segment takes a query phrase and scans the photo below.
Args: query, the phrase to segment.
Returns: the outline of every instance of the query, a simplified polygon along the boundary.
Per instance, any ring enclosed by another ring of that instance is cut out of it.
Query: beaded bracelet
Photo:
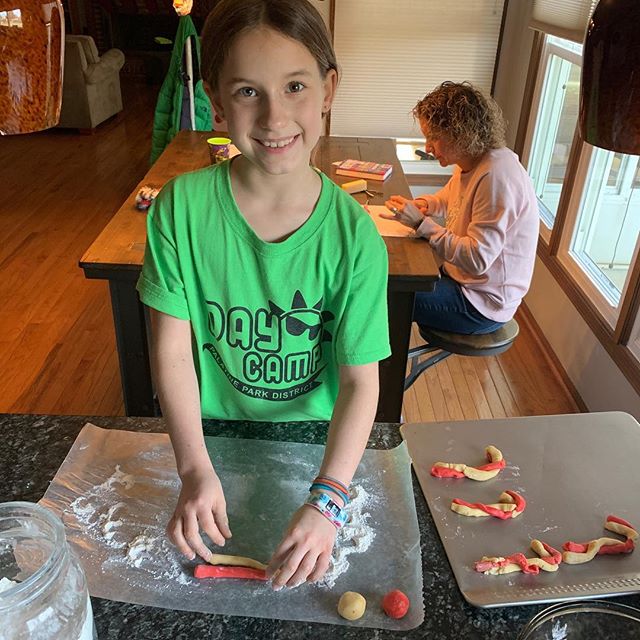
[[[312,493],[304,502],[317,510],[333,524],[339,530],[345,523],[348,517],[347,512],[343,510],[332,500],[328,494],[324,493]]]

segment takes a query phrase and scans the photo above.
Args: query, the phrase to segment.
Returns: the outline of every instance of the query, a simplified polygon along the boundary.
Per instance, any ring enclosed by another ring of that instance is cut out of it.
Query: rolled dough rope
[[[482,517],[493,516],[504,520],[515,518],[523,512],[526,506],[526,501],[521,495],[514,491],[505,491],[498,497],[498,503],[491,504],[475,503],[470,503],[457,498],[454,498],[450,506],[451,510],[461,515],[475,517]]]
[[[222,578],[245,579],[252,579],[256,580],[267,581],[268,579],[264,570],[257,569],[238,566],[214,566],[206,564],[199,564],[194,567],[194,578]]]
[[[548,572],[555,572],[562,561],[562,555],[560,552],[549,545],[534,538],[531,543],[531,549],[540,556],[528,559],[521,553],[516,553],[506,557],[484,557],[479,561],[475,563],[475,570],[486,575],[503,575],[519,571],[524,573],[536,575],[541,570]]]
[[[629,522],[615,516],[609,515],[606,520],[604,527],[605,528],[613,532],[632,540],[636,540],[639,534],[638,533]]]
[[[603,537],[584,543],[577,543],[570,541],[566,542],[563,546],[563,560],[568,564],[580,564],[590,561],[597,555],[609,555],[625,553],[631,553],[634,549],[634,540],[638,538],[638,533],[631,524],[624,520],[615,516],[609,515],[606,520],[604,526],[605,529],[626,537],[625,543],[611,538]]]
[[[485,450],[486,456],[490,462],[487,464],[475,467],[460,463],[456,463],[436,462],[431,469],[431,474],[436,477],[443,478],[461,478],[465,477],[479,481],[486,481],[496,476],[506,465],[506,463],[500,450],[490,444]]]
[[[255,569],[266,570],[267,565],[251,558],[233,555],[217,554],[212,553],[207,560],[207,562],[212,565],[218,565],[235,566],[250,567]]]

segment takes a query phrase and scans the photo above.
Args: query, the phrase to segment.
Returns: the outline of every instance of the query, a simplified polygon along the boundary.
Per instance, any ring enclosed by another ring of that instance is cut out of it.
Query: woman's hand
[[[424,215],[431,215],[428,199],[424,197],[419,197],[412,200],[399,195],[394,195],[386,202],[386,206],[393,206],[398,209],[403,209],[406,203],[411,203]]]
[[[203,530],[216,545],[223,546],[226,539],[231,538],[231,532],[229,528],[224,495],[220,481],[213,468],[191,471],[182,476],[182,486],[175,511],[167,527],[168,537],[188,559],[194,559],[196,554],[207,560],[212,553],[204,544],[199,530]]]
[[[415,230],[419,227],[428,211],[428,207],[423,199],[417,202],[426,205],[421,209],[416,206],[415,201],[410,200],[400,196],[393,196],[385,202],[385,206],[390,210],[389,214],[380,213],[381,217],[401,222],[402,224]]]
[[[284,586],[295,587],[306,581],[312,582],[320,579],[325,573],[328,567],[337,532],[335,526],[324,516],[314,508],[308,505],[303,505],[294,515],[280,544],[274,553],[267,568],[267,574],[272,580],[273,588],[277,590]]]

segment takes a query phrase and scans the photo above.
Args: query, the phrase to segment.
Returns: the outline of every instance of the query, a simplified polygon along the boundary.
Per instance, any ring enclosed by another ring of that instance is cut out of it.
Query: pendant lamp
[[[583,49],[583,59],[579,117],[579,125],[583,139],[589,144],[616,152],[634,155],[640,154],[640,0],[600,0],[589,22]]]
[[[0,0],[0,135],[30,133],[55,126],[59,119],[62,96],[62,80],[64,16],[60,0]]]

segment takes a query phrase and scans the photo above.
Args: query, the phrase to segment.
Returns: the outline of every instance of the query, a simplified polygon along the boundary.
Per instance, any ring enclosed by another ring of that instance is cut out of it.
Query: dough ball
[[[385,612],[389,617],[397,619],[404,617],[408,611],[410,606],[409,598],[400,590],[394,590],[387,593],[382,600],[382,606]]]
[[[356,620],[360,618],[364,615],[366,607],[366,600],[360,593],[348,591],[343,593],[339,600],[337,609],[340,616],[348,620]]]

